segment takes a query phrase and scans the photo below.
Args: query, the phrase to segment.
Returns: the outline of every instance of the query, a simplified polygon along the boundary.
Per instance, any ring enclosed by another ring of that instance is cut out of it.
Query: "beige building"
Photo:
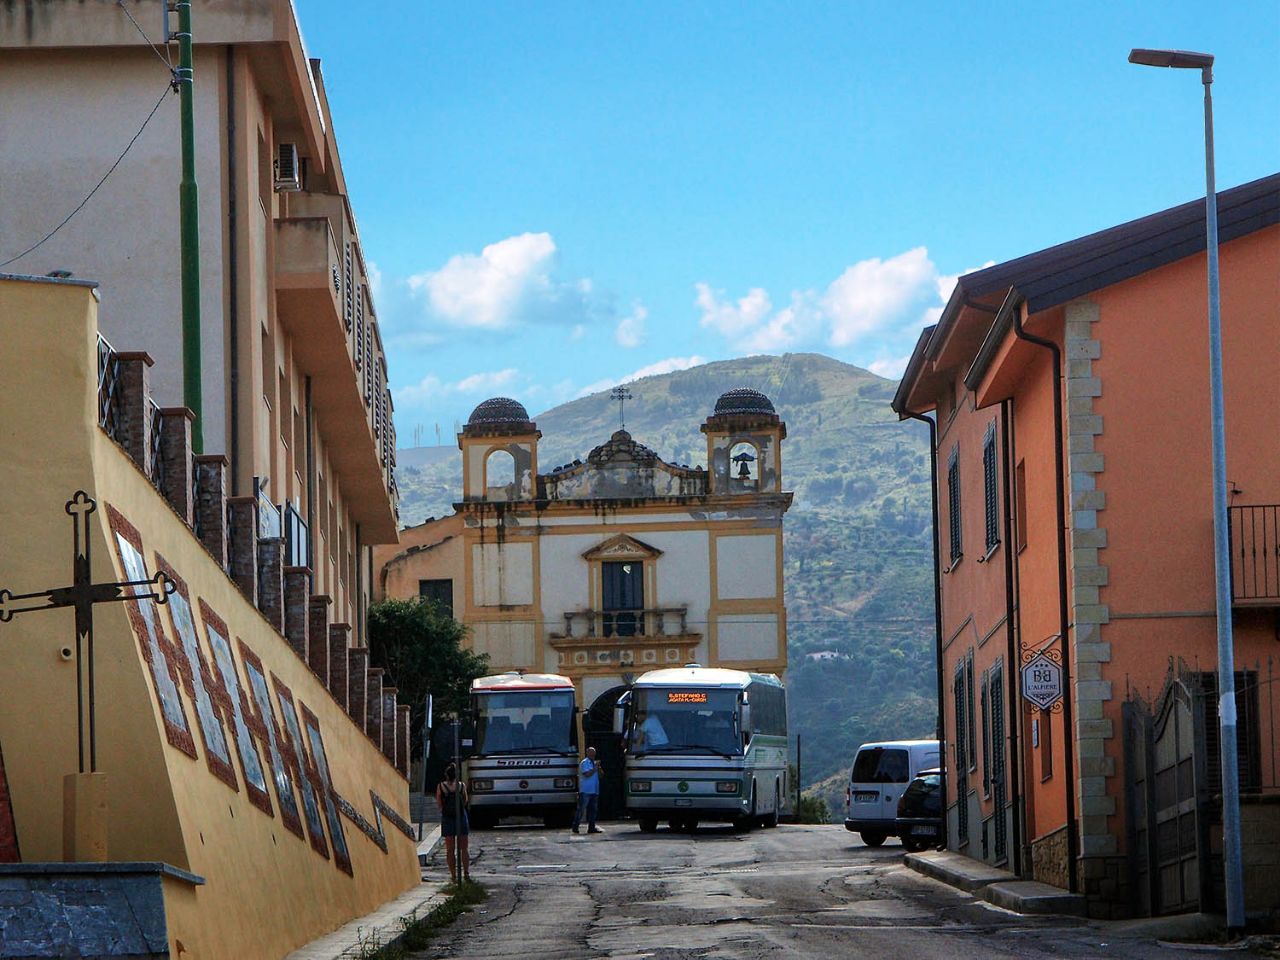
[[[332,620],[352,623],[361,639],[372,544],[396,541],[395,441],[385,363],[367,272],[342,171],[318,60],[308,59],[290,0],[207,0],[195,6],[195,114],[200,226],[204,452],[229,457],[231,495],[258,498],[263,534],[287,537],[286,565],[313,568],[312,592],[332,597]],[[36,242],[82,199],[118,156],[159,98],[160,107],[124,160],[80,212],[51,239],[3,268],[28,275],[63,270],[100,283],[102,334],[118,350],[149,353],[151,388],[160,407],[182,404],[179,215],[180,154],[178,96],[165,94],[170,72],[117,3],[19,4],[5,11],[0,35],[0,262]],[[127,9],[152,39],[161,39],[164,0],[136,0]]]
[[[668,464],[621,429],[582,460],[541,473],[538,460],[539,430],[520,403],[499,397],[478,405],[458,438],[463,460],[463,498],[454,515],[404,530],[400,547],[377,549],[378,589],[391,596],[427,595],[446,602],[469,628],[473,649],[490,656],[493,669],[561,673],[574,679],[584,709],[640,672],[695,660],[707,665],[781,673],[786,665],[782,521],[793,495],[783,492],[781,445],[787,431],[767,397],[751,389],[723,394],[701,428],[707,439],[707,469]]]

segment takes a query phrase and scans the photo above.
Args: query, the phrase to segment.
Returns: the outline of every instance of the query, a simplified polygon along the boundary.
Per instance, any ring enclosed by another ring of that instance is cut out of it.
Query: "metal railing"
[[[1229,510],[1229,522],[1233,603],[1243,605],[1270,606],[1280,605],[1280,504],[1232,506]]]
[[[564,613],[564,638],[663,637],[688,635],[687,606],[624,610],[582,610]]]
[[[100,427],[114,440],[119,441],[122,427],[119,397],[119,363],[116,352],[102,334],[97,335],[98,383],[98,418]]]
[[[154,486],[163,491],[165,478],[165,466],[162,454],[162,430],[163,420],[160,408],[149,396],[146,400],[146,408],[150,424],[150,429],[148,449],[148,474]]]

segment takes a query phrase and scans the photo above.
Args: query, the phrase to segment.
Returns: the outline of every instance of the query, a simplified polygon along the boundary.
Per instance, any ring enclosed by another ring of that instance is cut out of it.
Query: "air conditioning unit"
[[[274,189],[278,192],[296,192],[302,190],[302,162],[298,154],[297,143],[283,142],[277,146],[277,154],[274,165]]]

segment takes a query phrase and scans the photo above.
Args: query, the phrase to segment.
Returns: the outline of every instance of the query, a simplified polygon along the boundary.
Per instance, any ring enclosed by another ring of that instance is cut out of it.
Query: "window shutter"
[[[958,445],[952,449],[949,459],[948,472],[949,537],[950,560],[954,564],[962,555],[961,503],[959,481],[959,464]]]
[[[998,485],[996,450],[996,424],[993,420],[987,430],[983,450],[984,490],[985,530],[985,548],[988,553],[1000,542],[999,532]]]

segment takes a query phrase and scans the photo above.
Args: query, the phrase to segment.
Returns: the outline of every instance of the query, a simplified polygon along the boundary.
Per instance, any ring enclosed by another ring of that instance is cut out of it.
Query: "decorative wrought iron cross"
[[[620,429],[625,429],[624,412],[625,401],[633,398],[632,394],[628,388],[624,386],[613,387],[610,394],[611,399],[619,403],[619,423]]]
[[[79,772],[84,774],[86,765],[85,736],[87,719],[89,772],[96,772],[96,738],[93,621],[93,606],[98,603],[150,598],[163,605],[176,588],[176,584],[163,572],[158,572],[152,579],[93,584],[91,569],[91,529],[89,518],[97,509],[96,501],[80,490],[65,505],[65,511],[73,520],[73,576],[71,585],[25,594],[15,594],[0,588],[0,623],[9,622],[15,614],[73,606],[75,612],[77,687],[77,723]],[[151,587],[146,591],[125,589]]]

